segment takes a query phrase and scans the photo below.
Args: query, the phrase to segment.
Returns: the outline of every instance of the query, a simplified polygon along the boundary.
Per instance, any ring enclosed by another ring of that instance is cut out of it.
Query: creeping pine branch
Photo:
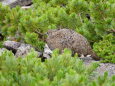
[[[39,31],[36,30],[35,33],[40,34],[38,35],[43,36],[44,34],[39,32]]]
[[[40,32],[36,30],[36,31],[34,32],[38,34],[40,39],[43,41],[45,41],[46,33],[40,33]]]
[[[110,29],[112,30],[108,30],[108,32],[114,32],[115,34],[115,29]]]
[[[80,18],[81,23],[83,23],[83,21],[81,17],[81,13],[78,14],[78,15]]]

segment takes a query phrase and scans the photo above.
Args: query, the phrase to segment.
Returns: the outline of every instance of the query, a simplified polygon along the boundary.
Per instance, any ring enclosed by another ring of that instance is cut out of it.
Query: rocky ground
[[[3,45],[4,45],[4,48],[0,49],[0,53],[4,51],[5,49],[13,51],[14,55],[17,57],[25,57],[23,56],[27,55],[27,53],[29,53],[31,49],[33,49],[35,48],[31,46],[31,45],[18,42],[12,41],[5,41]],[[103,72],[108,72],[109,77],[110,76],[115,75],[115,64],[109,63],[100,63],[98,68],[93,72],[95,72],[99,75],[103,75],[105,73]],[[44,50],[44,52],[35,51],[38,53],[38,57],[45,58],[50,58],[50,55],[52,52],[49,48],[47,44],[46,43]],[[88,66],[93,62],[99,62],[94,60],[90,57],[81,57],[81,58],[86,66],[87,67]]]
[[[93,72],[95,72],[99,75],[103,75],[105,73],[103,72],[108,72],[109,77],[110,76],[115,75],[115,64],[109,63],[100,63],[98,68]],[[93,62],[97,62],[99,61],[95,61],[90,57],[85,57],[81,58],[85,64],[87,66],[91,64]]]
[[[8,5],[12,8],[18,6],[16,5],[23,6],[27,6],[32,4],[32,0],[0,0],[0,3],[1,1],[3,5]]]

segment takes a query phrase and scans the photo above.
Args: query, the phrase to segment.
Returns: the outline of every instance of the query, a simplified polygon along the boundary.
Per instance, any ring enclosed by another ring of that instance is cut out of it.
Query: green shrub
[[[107,34],[112,30],[114,30],[115,24],[114,16],[115,16],[114,10],[115,6],[114,5],[115,1],[112,0],[108,1],[103,0],[105,1],[99,0],[101,1],[93,0],[68,0],[64,1],[60,0],[33,0],[33,8],[26,10],[20,9],[19,7],[11,9],[8,8],[3,6],[0,6],[1,10],[0,9],[1,13],[0,15],[3,15],[2,20],[0,20],[1,23],[5,23],[1,25],[1,30],[4,34],[15,35],[15,31],[19,31],[21,38],[23,38],[23,34],[24,36],[26,32],[33,32],[37,31],[42,34],[46,32],[49,28],[50,26],[55,25],[55,28],[68,28],[73,29],[82,34],[92,43],[97,42],[102,39],[103,36]],[[89,14],[90,16],[90,20],[87,19],[86,14]],[[110,32],[112,33],[114,33],[114,32]],[[5,21],[2,21],[3,20]]]
[[[108,86],[114,86],[115,84],[115,76],[111,77],[111,78],[107,76],[107,74],[98,78],[92,79],[90,78],[93,73],[94,75],[93,71],[98,67],[98,63],[94,63],[91,65],[87,67],[86,67],[80,59],[73,57],[71,57],[71,53],[69,50],[65,49],[63,54],[60,55],[58,50],[55,50],[52,55],[52,58],[48,59],[44,62],[41,62],[40,58],[37,58],[37,53],[33,51],[28,54],[25,58],[15,58],[13,54],[9,51],[5,51],[1,54],[0,55],[0,86],[34,86],[38,85],[43,86],[101,86],[99,85]]]
[[[39,39],[38,34],[34,33],[27,32],[25,36],[25,42],[32,45],[34,47],[39,50],[43,51],[45,43],[44,45],[44,42],[39,40],[38,37]],[[31,39],[31,40],[30,41],[30,39]]]
[[[1,21],[5,24],[0,28],[2,28],[1,31],[2,29],[2,34],[6,36],[15,35],[16,35],[16,33],[19,29],[20,17],[22,16],[22,12],[21,12],[19,7],[15,7],[17,8],[14,8],[7,13],[3,15],[5,15],[5,17],[4,21]]]
[[[4,7],[0,2],[0,28],[2,24],[3,26],[5,18],[5,17],[7,13],[9,13],[10,10],[9,7]]]
[[[108,62],[115,63],[115,37],[111,34],[108,35],[103,37],[103,40],[99,42],[94,44],[94,50],[98,55],[99,57],[103,58],[103,62]]]

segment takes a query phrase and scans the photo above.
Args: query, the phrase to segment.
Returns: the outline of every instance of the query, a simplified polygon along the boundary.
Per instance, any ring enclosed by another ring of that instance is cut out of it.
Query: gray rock
[[[45,57],[46,59],[51,57],[52,52],[48,46],[49,45],[45,44],[43,55],[44,59]]]
[[[26,10],[27,9],[31,8],[33,6],[22,6],[21,8]]]
[[[109,63],[100,63],[100,66],[96,69],[95,73],[96,71],[98,75],[104,75],[104,72],[108,72],[108,76],[112,77],[110,76],[115,75],[115,64]]]
[[[16,57],[23,57],[26,56],[33,48],[35,50],[31,45],[18,42],[12,41],[5,41],[3,44],[3,45],[6,49],[10,50],[14,53]],[[42,53],[37,51],[36,52],[38,53],[38,57],[41,57]]]
[[[91,65],[92,62],[99,62],[94,60],[90,57],[80,57],[81,60],[83,60],[84,64],[87,66]]]
[[[38,53],[38,57],[42,57],[43,53],[41,52],[35,51]]]
[[[23,57],[30,51],[32,47],[30,45],[26,44],[21,44],[19,48],[18,48],[16,53],[15,56],[18,57]]]
[[[21,44],[19,48],[18,48],[16,53],[15,56],[18,57],[24,57],[29,53],[30,53],[32,49],[34,49],[31,45],[27,44]],[[42,53],[37,51],[36,52],[38,53],[38,57],[40,57]]]
[[[115,75],[115,64],[109,63],[99,63],[99,67],[94,71],[95,77],[95,78],[99,76],[104,75],[105,72],[108,72],[108,76],[111,77],[113,75]],[[85,58],[87,57],[85,57],[83,57],[79,59],[82,59],[86,67],[89,66],[94,62],[98,62],[100,61],[95,61],[90,57]]]
[[[2,0],[2,4],[4,5],[8,5],[12,8],[18,6],[16,5],[24,6],[28,5],[32,3],[32,0]]]
[[[3,45],[6,49],[11,50],[14,52],[16,52],[19,47],[20,47],[21,43],[20,42],[10,41],[5,41],[3,44]]]

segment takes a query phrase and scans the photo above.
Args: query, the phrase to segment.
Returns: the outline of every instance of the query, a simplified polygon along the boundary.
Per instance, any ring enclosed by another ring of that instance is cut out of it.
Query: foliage
[[[30,44],[34,47],[39,50],[43,50],[44,46],[44,42],[39,40],[38,37],[39,36],[35,33],[33,33],[27,32],[25,36],[25,39],[26,43]],[[30,41],[30,39],[31,39],[31,40]]]
[[[10,9],[6,7],[0,6],[3,10],[0,10],[1,15],[3,15],[1,19],[4,19],[4,21],[5,22],[1,21],[0,22],[5,24],[1,26],[2,30],[2,31],[5,35],[9,33],[9,35],[15,35],[15,32],[18,30],[22,36],[27,32],[33,32],[37,31],[41,33],[45,33],[49,28],[50,26],[55,25],[55,28],[68,28],[73,29],[82,34],[88,38],[90,42],[98,42],[103,36],[107,34],[112,30],[114,30],[115,26],[114,12],[115,4],[114,6],[115,1],[113,0],[105,1],[107,0],[89,0],[65,0],[33,0],[33,8],[32,8],[28,10],[24,10],[18,7],[16,8]],[[90,19],[89,21],[86,16],[87,15],[89,15]],[[113,31],[112,33],[114,33]]]
[[[22,14],[19,10],[21,9],[18,7],[16,8],[14,8],[7,13],[4,15],[6,15],[3,23],[4,23],[3,27],[2,28],[2,34],[5,35],[9,35],[7,36],[14,35],[15,35],[19,28],[19,21],[21,20],[19,20]]]
[[[103,40],[99,42],[94,44],[94,49],[96,53],[97,53],[99,57],[103,58],[104,61],[102,62],[108,62],[115,63],[115,37],[111,34],[108,35],[103,37]]]
[[[9,51],[4,51],[4,52],[0,54],[0,86],[39,86],[37,85],[42,86],[114,86],[115,84],[115,76],[111,77],[111,78],[107,76],[106,72],[105,75],[94,79],[91,79],[90,77],[93,72],[98,66],[98,64],[97,63],[93,63],[91,66],[85,67],[85,66],[81,60],[77,58],[77,60],[75,57],[71,57],[71,53],[69,50],[65,49],[63,54],[60,55],[58,50],[56,50],[54,51],[51,59],[47,59],[45,62],[41,62],[40,58],[37,58],[37,54],[33,51],[28,54],[25,58],[15,58],[13,54]]]
[[[2,6],[1,2],[0,5],[0,28],[1,26],[4,22],[5,17],[8,12],[10,11],[9,7],[6,7]]]

